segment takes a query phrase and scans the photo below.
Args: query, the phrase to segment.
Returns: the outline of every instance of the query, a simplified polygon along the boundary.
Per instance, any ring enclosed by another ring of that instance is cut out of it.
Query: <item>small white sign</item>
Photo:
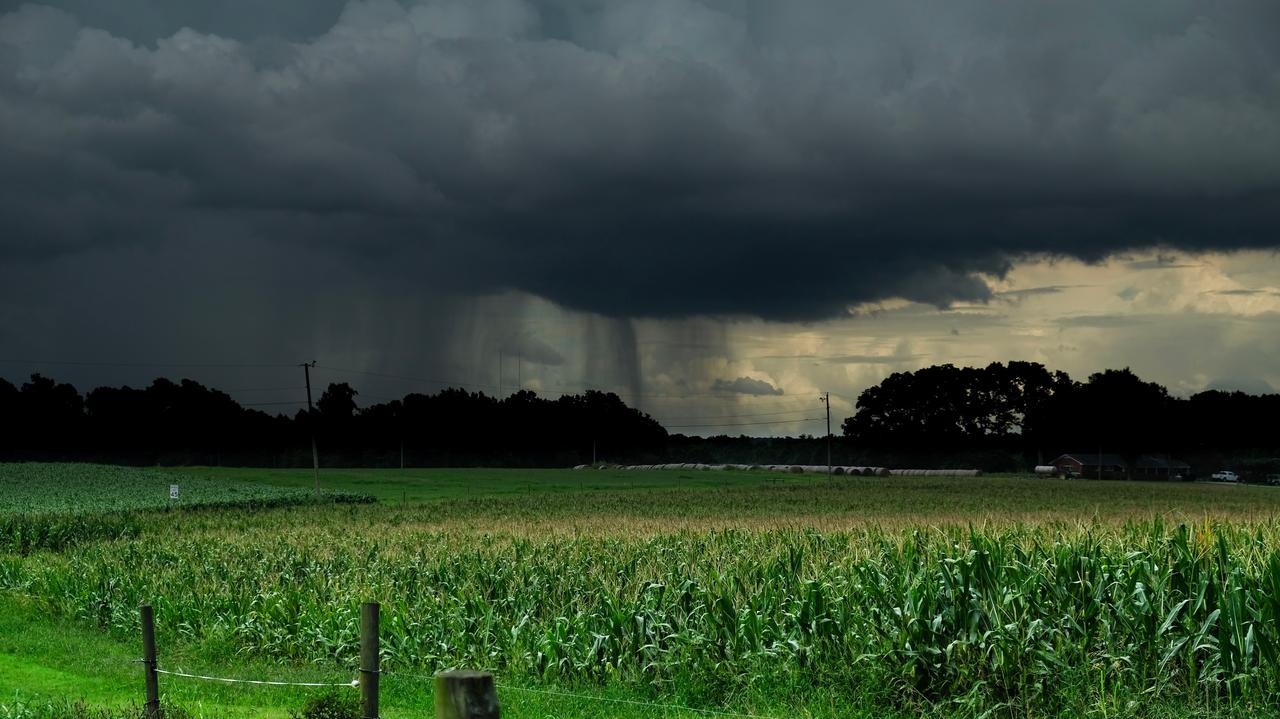
[[[175,484],[171,484],[169,487],[169,496],[171,500],[177,500],[179,497],[179,485]]]

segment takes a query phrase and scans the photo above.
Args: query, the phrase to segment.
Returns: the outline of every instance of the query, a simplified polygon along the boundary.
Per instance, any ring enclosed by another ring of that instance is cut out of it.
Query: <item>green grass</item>
[[[839,478],[722,471],[325,470],[326,487],[379,495],[384,503],[138,513],[134,534],[0,556],[0,706],[17,707],[79,696],[96,705],[125,706],[139,699],[137,604],[155,604],[163,665],[222,676],[344,680],[354,671],[358,603],[370,599],[383,603],[385,717],[429,715],[430,686],[411,676],[454,665],[495,670],[507,717],[698,716],[600,700],[610,698],[790,717],[905,716],[1274,716],[1280,685],[1280,489],[1213,485],[1035,480],[1020,478]],[[230,687],[163,678],[170,699],[199,716],[286,717],[306,696],[305,690]],[[307,488],[311,472],[193,468],[181,472],[211,482]],[[580,699],[519,691],[518,687],[586,694]]]
[[[85,464],[0,463],[0,514],[72,514],[111,513],[140,510],[278,506],[311,502],[314,496],[310,493],[279,484],[250,481],[228,481],[186,472],[160,471],[154,469]],[[351,493],[330,491],[330,498],[349,499]],[[179,486],[179,496],[175,500],[170,497],[170,485]]]
[[[320,497],[304,490],[254,482],[231,481],[148,469],[85,464],[0,463],[0,551],[24,553],[40,549],[59,549],[81,541],[128,538],[139,535],[142,513],[239,508],[265,508],[329,502],[347,503],[372,502],[372,498],[348,492],[329,490]],[[178,485],[178,498],[171,497],[171,485]]]

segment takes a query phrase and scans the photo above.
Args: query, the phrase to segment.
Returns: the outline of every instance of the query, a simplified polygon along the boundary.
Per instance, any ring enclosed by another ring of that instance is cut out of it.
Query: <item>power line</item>
[[[747,419],[758,417],[775,416],[793,414],[806,414],[810,412],[809,408],[774,412],[705,416],[668,417],[664,419],[654,418],[660,421],[682,421],[697,420],[720,419]]]
[[[792,400],[801,399],[794,395],[747,395],[724,392],[696,392],[672,394],[600,390],[598,386],[557,384],[548,386],[548,390],[565,392],[574,390],[583,391],[597,391],[611,393],[621,397],[648,399],[682,399],[700,397],[715,397],[723,399],[733,399],[750,398],[754,400]],[[428,384],[443,387],[456,387],[462,389],[477,388],[502,391],[499,385],[480,382],[467,382],[419,377],[336,367],[325,365],[316,365],[316,369],[395,380]]]
[[[445,387],[457,387],[465,389],[469,386],[496,389],[497,385],[483,383],[459,382],[384,373],[334,367],[326,365],[316,365],[315,368],[328,371],[368,376],[429,384]]]
[[[676,429],[706,427],[714,428],[725,427],[768,425],[785,424],[815,421],[822,421],[823,417],[809,417],[807,418],[755,422],[714,424],[672,425],[662,425],[668,429]]]
[[[797,407],[809,401],[807,397],[796,395],[749,395],[726,392],[654,393],[601,390],[598,385],[573,385],[557,384],[542,388],[546,392],[574,393],[592,391],[610,393],[622,398],[658,400],[684,400],[696,398],[714,398],[722,400],[742,401],[795,402]],[[173,362],[117,362],[0,358],[0,364],[136,368],[217,369],[274,368],[294,368],[296,364],[276,363],[195,363]],[[466,382],[386,373],[316,364],[314,369],[393,380],[426,384],[444,388],[477,389],[495,390],[500,386],[481,382]],[[671,418],[681,421],[688,419],[708,419],[765,416],[779,414],[800,413],[796,410],[785,412]],[[220,390],[226,392],[297,391],[297,387]],[[289,404],[301,404],[301,402],[263,402],[259,403],[246,403],[241,406],[267,406]],[[833,393],[840,397],[852,401],[851,397]]]
[[[63,366],[119,367],[134,368],[282,368],[295,366],[290,364],[260,363],[175,363],[153,362],[149,363],[131,362],[56,361],[52,360],[0,359],[0,363],[13,364]]]
[[[306,404],[306,400],[299,400],[297,401],[282,401],[268,402],[246,403],[237,403],[244,407],[274,406],[283,405],[301,405]]]

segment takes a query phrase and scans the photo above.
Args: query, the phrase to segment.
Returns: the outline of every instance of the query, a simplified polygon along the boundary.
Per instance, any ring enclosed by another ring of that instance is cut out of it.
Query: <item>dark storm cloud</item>
[[[1280,295],[1280,292],[1273,290],[1244,288],[1234,289],[1206,291],[1205,294],[1220,296],[1251,296],[1268,295],[1273,296]]]
[[[1064,291],[1068,286],[1055,285],[1053,286],[1048,286],[1028,288],[997,293],[998,297],[1016,300],[1030,296],[1058,294]]]
[[[514,289],[613,317],[719,315],[803,321],[844,314],[850,305],[895,296],[938,305],[993,296],[979,273],[999,275],[1026,254],[1096,259],[1143,246],[1189,251],[1275,246],[1280,236],[1280,53],[1280,6],[1270,0],[1219,2],[1012,4],[984,0],[908,3],[601,0],[591,3],[479,0],[229,3],[60,0],[59,8],[25,4],[0,18],[0,255],[6,263],[57,263],[85,253],[165,246],[187,236],[193,226],[278,247],[267,254],[322,253],[355,274],[412,276],[422,292],[468,295]]]
[[[1152,270],[1184,269],[1197,267],[1198,265],[1191,263],[1180,262],[1176,257],[1165,255],[1159,255],[1153,259],[1129,262],[1125,266],[1132,270],[1137,270],[1141,271]]]
[[[1055,322],[1062,328],[1078,328],[1105,329],[1128,328],[1150,324],[1156,322],[1160,322],[1162,318],[1149,316],[1127,315],[1086,315],[1062,318]]]
[[[719,392],[757,396],[777,396],[785,394],[783,390],[766,381],[751,378],[743,376],[733,380],[717,379],[712,386],[712,391]]]
[[[1090,285],[1050,285],[1012,290],[995,293],[995,298],[1011,304],[1017,304],[1029,298],[1061,294],[1067,290],[1085,287]]]

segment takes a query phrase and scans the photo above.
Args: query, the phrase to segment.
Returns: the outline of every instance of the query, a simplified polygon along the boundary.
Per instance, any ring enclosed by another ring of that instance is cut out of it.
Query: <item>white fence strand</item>
[[[275,686],[310,687],[343,687],[354,688],[360,686],[357,678],[348,683],[298,682],[241,679],[209,676],[193,674],[177,671],[166,670],[157,668],[155,673],[200,680],[236,684]]]

